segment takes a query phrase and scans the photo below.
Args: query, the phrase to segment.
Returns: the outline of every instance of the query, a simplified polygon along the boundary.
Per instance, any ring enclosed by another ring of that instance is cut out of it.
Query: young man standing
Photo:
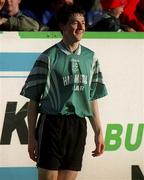
[[[107,92],[102,80],[102,74],[99,67],[99,63],[93,51],[79,44],[85,30],[85,25],[84,12],[78,7],[74,5],[62,7],[58,15],[58,22],[63,36],[62,41],[49,48],[40,55],[33,68],[20,94],[30,99],[28,107],[28,126],[29,130],[28,141],[28,150],[31,159],[37,162],[39,180],[76,180],[77,174],[81,169],[86,137],[86,121],[85,117],[89,117],[91,123],[94,131],[96,149],[92,152],[92,156],[98,156],[102,154],[104,150],[104,144],[100,119],[99,114],[97,100],[95,99],[105,96]],[[39,112],[41,113],[36,129],[37,116]]]

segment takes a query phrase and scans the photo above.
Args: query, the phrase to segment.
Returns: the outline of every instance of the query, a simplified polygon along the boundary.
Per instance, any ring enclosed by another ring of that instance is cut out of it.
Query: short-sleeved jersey
[[[98,59],[96,57],[94,52],[84,46],[80,45],[76,51],[72,53],[68,50],[62,41],[47,49],[47,50],[42,53],[36,61],[30,73],[20,94],[32,100],[39,102],[40,107],[39,110],[41,113],[54,114],[64,114],[68,115],[71,114],[75,114],[81,117],[89,117],[93,115],[90,108],[90,101],[100,98],[106,95],[107,91],[105,86],[103,82],[102,74],[100,70]]]

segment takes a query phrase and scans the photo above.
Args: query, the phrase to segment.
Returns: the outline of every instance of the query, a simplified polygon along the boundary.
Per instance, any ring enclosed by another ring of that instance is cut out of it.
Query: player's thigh
[[[56,170],[49,170],[41,168],[38,168],[38,180],[57,180],[58,175],[58,171]]]
[[[75,180],[78,174],[78,171],[66,170],[60,170],[58,173],[58,180]]]

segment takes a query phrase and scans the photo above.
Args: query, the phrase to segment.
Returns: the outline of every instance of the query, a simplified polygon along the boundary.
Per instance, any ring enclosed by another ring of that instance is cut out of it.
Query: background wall
[[[81,42],[83,45],[95,51],[99,60],[109,95],[99,100],[101,119],[103,126],[104,135],[106,147],[105,153],[101,157],[93,158],[90,151],[94,150],[93,131],[88,121],[88,133],[86,149],[84,155],[83,168],[77,180],[130,180],[135,178],[135,180],[144,178],[144,155],[143,151],[144,145],[144,39],[132,39],[123,38],[119,33],[116,39],[110,38],[97,38],[93,37],[89,38],[84,38]],[[28,99],[18,95],[31,68],[38,55],[47,48],[60,40],[60,36],[53,38],[49,37],[29,38],[21,38],[18,33],[0,33],[0,117],[0,179],[5,180],[12,180],[25,179],[29,180],[36,179],[36,173],[35,164],[29,159],[27,151],[27,123],[26,110]],[[132,172],[132,165],[137,165],[140,169],[134,168]]]

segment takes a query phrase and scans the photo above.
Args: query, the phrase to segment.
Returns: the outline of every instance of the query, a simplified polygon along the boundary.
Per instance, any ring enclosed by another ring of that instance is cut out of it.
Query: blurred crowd
[[[108,31],[123,32],[121,31],[133,32],[137,31],[142,32],[144,31],[144,0],[90,0],[86,1],[82,0],[42,0],[44,1],[36,0],[31,0],[31,2],[28,0],[0,0],[0,31],[60,31],[57,22],[57,14],[60,8],[65,4],[70,5],[74,3],[80,6],[85,10],[85,14],[86,24],[87,31],[97,31],[101,32]]]

